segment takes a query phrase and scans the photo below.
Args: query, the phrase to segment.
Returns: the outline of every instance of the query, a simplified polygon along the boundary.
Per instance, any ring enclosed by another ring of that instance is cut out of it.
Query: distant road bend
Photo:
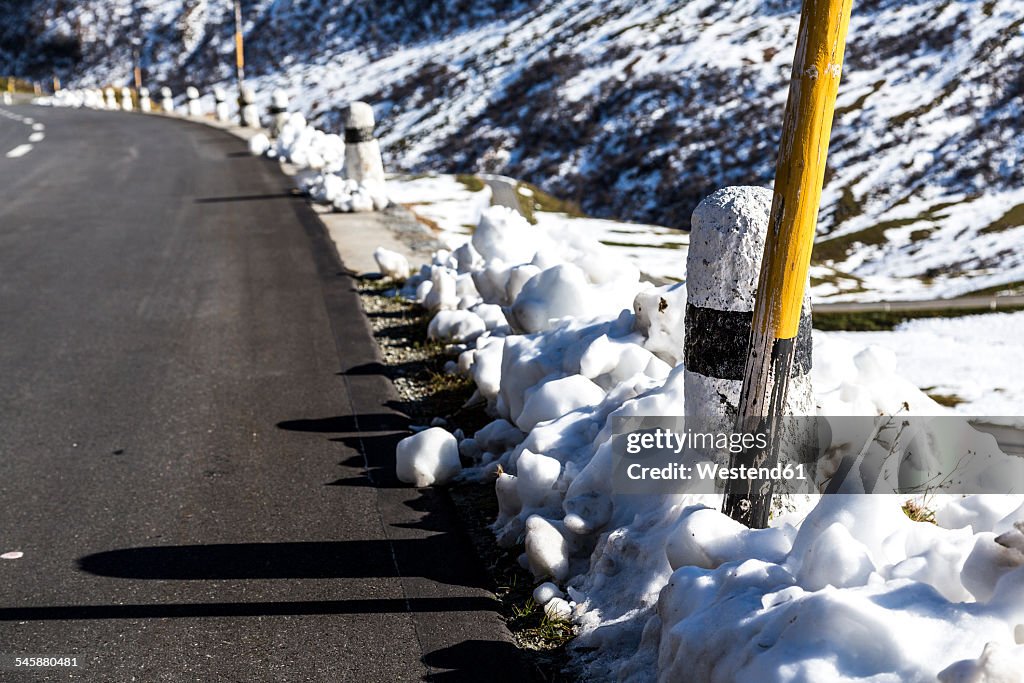
[[[909,313],[918,312],[941,311],[987,310],[997,311],[1024,307],[1024,295],[1008,295],[1004,296],[969,296],[947,299],[869,302],[830,302],[814,303],[815,310],[830,313],[905,312]]]
[[[406,426],[376,353],[356,292],[307,205],[273,163],[247,154],[245,143],[226,133],[185,121],[136,114],[14,106],[5,109],[45,125],[45,137],[21,157],[0,157],[0,384],[0,553],[17,559],[0,559],[0,652],[5,656],[77,656],[79,669],[40,673],[33,680],[144,681],[529,681],[470,546],[440,492],[399,487],[393,476],[393,445]],[[26,124],[0,116],[0,141],[5,151],[25,142]],[[13,681],[5,660],[0,678]]]

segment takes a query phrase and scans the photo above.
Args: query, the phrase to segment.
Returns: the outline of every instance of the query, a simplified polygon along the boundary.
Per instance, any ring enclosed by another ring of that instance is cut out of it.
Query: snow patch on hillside
[[[375,105],[389,168],[495,172],[530,180],[554,194],[579,201],[590,214],[685,228],[695,203],[717,186],[771,184],[800,4],[791,0],[738,0],[730,3],[611,0],[605,2],[494,0],[476,3],[345,0],[257,0],[246,5],[247,68],[265,106],[273,89],[280,87],[315,125],[338,133],[342,105],[357,98]],[[873,285],[843,294],[847,298],[934,298],[1021,279],[1024,259],[1014,247],[1024,223],[1024,141],[1019,123],[1024,97],[1024,9],[1016,0],[891,2],[859,3],[854,9],[819,226],[835,269]],[[13,21],[41,51],[71,40],[83,54],[76,74],[82,84],[131,81],[130,39],[141,31],[143,59],[149,82],[225,84],[231,80],[231,18],[228,4],[198,2],[91,0],[70,5],[52,0],[36,0],[29,11],[43,22]],[[31,50],[5,55],[12,65]]]

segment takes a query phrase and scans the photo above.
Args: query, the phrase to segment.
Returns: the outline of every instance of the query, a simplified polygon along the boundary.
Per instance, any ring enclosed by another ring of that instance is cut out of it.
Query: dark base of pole
[[[789,379],[795,353],[795,339],[765,339],[770,346],[770,352],[761,356],[762,362],[767,361],[768,367],[763,367],[755,374],[757,386],[745,380],[740,402],[736,430],[741,433],[766,434],[768,448],[764,450],[755,448],[738,454],[731,459],[730,467],[761,467],[772,468],[778,463],[781,435],[781,418],[785,416],[785,409]],[[726,485],[723,513],[751,528],[767,528],[769,520],[774,484],[773,480],[743,479],[729,479]],[[767,397],[767,404],[757,404],[756,396]],[[752,333],[752,347],[758,341]]]

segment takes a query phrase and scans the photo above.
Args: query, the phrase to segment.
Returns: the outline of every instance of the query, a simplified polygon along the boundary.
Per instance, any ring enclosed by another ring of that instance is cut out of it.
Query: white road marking
[[[6,157],[9,158],[16,158],[21,157],[25,155],[33,149],[33,144],[22,144],[7,152]]]
[[[12,551],[0,555],[0,559],[11,560],[15,559],[19,559],[23,557],[24,553],[20,551]]]
[[[35,143],[40,142],[45,138],[45,134],[42,132],[33,132],[29,137],[29,142]]]

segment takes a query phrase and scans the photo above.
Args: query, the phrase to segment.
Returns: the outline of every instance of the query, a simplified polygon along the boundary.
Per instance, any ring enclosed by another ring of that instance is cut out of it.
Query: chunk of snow
[[[250,153],[256,156],[262,156],[270,149],[271,143],[268,137],[262,133],[257,133],[250,138],[248,142],[248,146]]]
[[[565,594],[560,590],[556,584],[550,582],[546,582],[537,586],[533,591],[532,596],[535,602],[539,605],[545,605],[554,598],[564,598]]]
[[[539,231],[528,223],[518,212],[504,207],[496,206],[483,210],[479,223],[472,236],[472,247],[486,262],[497,261],[512,265],[516,265],[531,262],[538,250],[546,246],[548,242]]]
[[[572,615],[572,608],[570,604],[562,598],[554,597],[544,605],[544,613],[547,618],[553,620],[568,620]]]
[[[564,581],[568,576],[569,567],[568,548],[565,538],[562,534],[552,523],[540,516],[534,515],[528,518],[525,525],[527,533],[525,544],[527,557],[530,569],[536,578],[550,577],[559,582]]]
[[[549,381],[529,392],[521,413],[515,421],[518,427],[525,432],[532,430],[539,423],[551,420],[583,407],[596,405],[604,399],[605,393],[601,388],[590,380],[580,375],[573,375],[568,377]]]
[[[420,487],[447,483],[461,471],[457,441],[453,435],[440,427],[432,427],[399,441],[396,451],[396,474],[401,481]]]
[[[471,341],[475,339],[486,331],[486,325],[480,317],[470,311],[462,310],[442,310],[429,322],[427,335],[429,339],[459,342]]]
[[[1024,683],[1024,647],[1009,647],[991,641],[985,645],[982,655],[978,659],[958,661],[937,674],[939,683]]]
[[[518,489],[519,497],[524,507],[534,509],[547,507],[553,502],[558,501],[555,485],[561,472],[561,463],[556,459],[524,449],[516,460]]]
[[[396,279],[405,279],[409,277],[410,269],[408,261],[405,256],[397,252],[386,249],[378,246],[373,255],[382,275]]]

